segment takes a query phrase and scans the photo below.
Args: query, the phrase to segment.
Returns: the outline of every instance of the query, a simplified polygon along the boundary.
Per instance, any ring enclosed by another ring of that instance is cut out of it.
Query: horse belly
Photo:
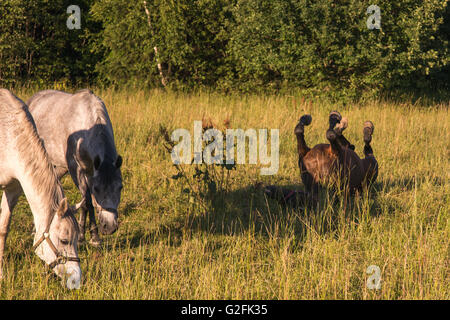
[[[333,155],[326,151],[328,150],[323,148],[317,148],[310,151],[314,151],[306,155],[303,160],[305,166],[307,170],[312,176],[315,183],[322,184],[329,184],[330,180],[334,178],[336,172],[335,163],[337,158]]]

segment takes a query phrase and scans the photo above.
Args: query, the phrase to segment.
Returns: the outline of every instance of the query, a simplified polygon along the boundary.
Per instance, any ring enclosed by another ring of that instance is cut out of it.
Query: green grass
[[[106,102],[114,127],[117,147],[124,159],[123,169],[124,187],[119,213],[120,229],[112,236],[103,236],[104,243],[101,250],[84,245],[79,248],[83,276],[82,289],[75,291],[66,290],[60,281],[49,273],[31,250],[33,237],[32,215],[23,196],[13,215],[5,256],[4,277],[0,290],[0,299],[450,299],[449,149],[450,133],[448,104],[425,108],[405,103],[374,102],[363,105],[349,105],[340,108],[326,103],[306,103],[301,99],[290,96],[228,96],[216,94],[180,94],[150,91],[117,92],[107,90],[95,92]],[[293,130],[300,116],[307,112],[313,116],[313,122],[306,130],[306,140],[310,146],[325,141],[328,112],[338,108],[350,121],[345,136],[356,145],[357,153],[362,154],[362,123],[370,118],[376,126],[372,145],[380,167],[379,176],[372,193],[355,200],[345,213],[340,202],[325,202],[319,212],[284,209],[270,199],[266,199],[256,184],[301,185],[296,153],[296,142]],[[280,128],[280,168],[277,175],[265,177],[259,175],[259,166],[241,165],[230,174],[229,191],[218,195],[205,212],[183,192],[183,181],[170,179],[176,173],[159,133],[159,126],[192,130],[194,120],[201,120],[203,116],[210,117],[219,125],[229,116],[233,128]],[[368,290],[366,268],[375,264],[381,268],[381,290]],[[72,204],[81,198],[67,176],[63,185]],[[25,100],[34,92],[15,92]]]

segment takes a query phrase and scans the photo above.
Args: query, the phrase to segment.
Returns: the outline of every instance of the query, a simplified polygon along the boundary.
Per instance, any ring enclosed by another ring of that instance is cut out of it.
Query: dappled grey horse
[[[33,249],[40,258],[45,261],[56,274],[63,278],[68,278],[66,284],[69,289],[79,288],[81,279],[81,272],[77,250],[78,225],[64,196],[64,192],[37,132],[35,125],[26,105],[8,90],[0,88],[0,187],[4,190],[1,201],[0,226],[0,281],[3,276],[3,256],[10,223],[13,210],[21,194],[25,194],[34,218],[35,234]]]
[[[112,125],[103,101],[89,90],[85,89],[72,94],[54,90],[47,90],[39,92],[28,100],[29,109],[34,119],[40,136],[43,140],[50,159],[55,168],[59,178],[65,175],[68,171],[82,195],[82,201],[76,206],[82,209],[79,220],[80,230],[80,241],[84,240],[86,217],[89,211],[89,227],[91,235],[91,244],[96,245],[100,244],[95,218],[94,205],[97,209],[100,231],[104,234],[112,234],[118,229],[118,208],[120,200],[122,185],[122,178],[120,169],[122,162],[121,156],[117,153],[115,145]]]

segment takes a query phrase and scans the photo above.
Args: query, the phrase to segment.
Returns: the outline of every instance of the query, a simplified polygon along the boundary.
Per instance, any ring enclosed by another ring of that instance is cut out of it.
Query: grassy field
[[[66,290],[58,279],[49,273],[31,250],[33,238],[32,215],[23,196],[13,215],[6,251],[5,274],[0,290],[0,299],[450,299],[450,215],[449,150],[450,136],[448,104],[425,107],[404,103],[376,102],[342,107],[320,102],[309,103],[292,96],[250,96],[244,97],[201,93],[188,95],[153,91],[116,92],[99,90],[95,92],[104,100],[113,123],[117,148],[124,158],[123,170],[124,186],[119,214],[120,228],[114,235],[104,236],[101,250],[83,244],[79,249],[83,279],[82,289],[74,291]],[[362,123],[369,118],[376,125],[372,145],[380,167],[380,172],[372,193],[354,201],[351,207],[344,211],[340,202],[325,202],[319,212],[283,208],[271,199],[266,199],[258,185],[263,184],[302,186],[297,164],[296,141],[293,130],[302,113],[311,113],[314,122],[306,129],[306,139],[309,145],[324,142],[329,112],[335,108],[350,119],[346,137],[356,145],[356,151],[362,156]],[[167,127],[170,132],[178,127],[193,131],[193,120],[201,120],[205,115],[220,125],[228,118],[232,128],[280,129],[280,169],[275,176],[260,176],[258,165],[240,165],[230,172],[226,190],[203,202],[197,201],[182,191],[187,188],[182,179],[171,179],[177,172],[164,146],[164,140],[159,133],[160,125]],[[367,267],[377,265],[381,270],[381,290],[367,289]],[[80,198],[69,177],[65,177],[64,187],[72,205]],[[14,92],[25,100],[34,93],[24,90]]]

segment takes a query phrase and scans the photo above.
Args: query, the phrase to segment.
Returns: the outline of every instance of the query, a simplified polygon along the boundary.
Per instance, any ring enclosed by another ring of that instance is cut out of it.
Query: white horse
[[[69,172],[75,184],[79,189],[82,195],[82,200],[77,206],[81,206],[80,222],[80,241],[84,240],[86,213],[89,212],[91,243],[96,246],[100,244],[95,218],[94,205],[97,209],[100,229],[103,234],[112,234],[118,229],[118,208],[120,201],[122,186],[122,178],[120,168],[123,160],[116,150],[112,125],[103,101],[88,90],[82,90],[74,94],[53,90],[46,90],[37,93],[28,100],[27,104],[35,122],[39,135],[43,140],[50,159],[56,169],[59,179]]]
[[[0,89],[0,186],[4,190],[1,202],[0,225],[0,280],[2,276],[2,261],[12,212],[20,196],[24,192],[32,212],[36,231],[33,249],[38,256],[61,278],[67,278],[66,284],[69,289],[80,288],[81,272],[77,250],[77,245],[79,230],[71,209],[68,208],[67,200],[64,196],[63,190],[55,171],[48,157],[43,144],[39,137],[32,117],[24,103],[9,91],[5,89]]]

